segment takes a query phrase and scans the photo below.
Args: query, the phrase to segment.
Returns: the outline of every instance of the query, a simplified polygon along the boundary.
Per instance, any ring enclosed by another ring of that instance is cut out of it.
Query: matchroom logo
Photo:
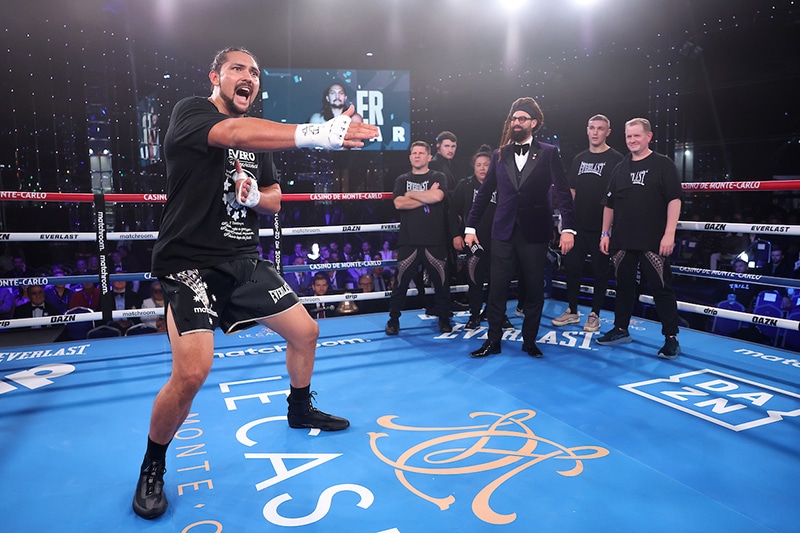
[[[800,395],[749,380],[707,369],[675,375],[668,378],[661,378],[619,386],[621,388],[737,432],[780,421],[787,417],[800,417]]]

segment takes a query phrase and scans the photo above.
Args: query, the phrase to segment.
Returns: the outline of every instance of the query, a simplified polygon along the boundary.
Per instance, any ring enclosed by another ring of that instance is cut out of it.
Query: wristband
[[[248,178],[246,174],[242,172],[234,174],[235,181],[236,201],[241,205],[248,207],[253,207],[259,204],[261,194],[257,186],[254,186],[254,183],[251,179],[251,184],[247,198],[243,202],[241,199],[241,190]]]
[[[297,148],[315,148],[329,150],[337,150],[343,147],[345,136],[351,122],[351,118],[346,115],[342,114],[322,124],[304,124],[298,125],[295,131],[295,144]]]
[[[601,238],[604,237],[609,237],[610,239],[610,232],[608,231],[601,231]]]

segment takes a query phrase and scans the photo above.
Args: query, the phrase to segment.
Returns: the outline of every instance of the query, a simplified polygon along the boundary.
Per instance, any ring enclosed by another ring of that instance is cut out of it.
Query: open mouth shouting
[[[234,94],[235,96],[236,103],[244,107],[249,107],[251,97],[253,93],[253,88],[246,84],[244,84],[237,87]]]

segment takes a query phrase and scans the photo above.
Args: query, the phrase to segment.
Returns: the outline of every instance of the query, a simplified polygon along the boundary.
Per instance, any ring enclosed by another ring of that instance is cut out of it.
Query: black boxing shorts
[[[235,260],[206,268],[188,270],[160,277],[169,313],[171,312],[180,335],[200,331],[212,331],[219,326],[227,334],[251,327],[259,320],[281,314],[301,301],[269,261],[246,258]]]

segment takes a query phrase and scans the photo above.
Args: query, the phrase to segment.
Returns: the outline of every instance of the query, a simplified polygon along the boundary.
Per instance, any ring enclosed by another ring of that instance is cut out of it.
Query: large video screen
[[[352,104],[357,114],[354,119],[379,126],[381,134],[379,138],[365,142],[364,150],[407,150],[410,143],[410,89],[409,71],[380,70],[273,69],[263,69],[261,82],[263,113],[264,118],[275,121],[291,123],[324,122]]]

